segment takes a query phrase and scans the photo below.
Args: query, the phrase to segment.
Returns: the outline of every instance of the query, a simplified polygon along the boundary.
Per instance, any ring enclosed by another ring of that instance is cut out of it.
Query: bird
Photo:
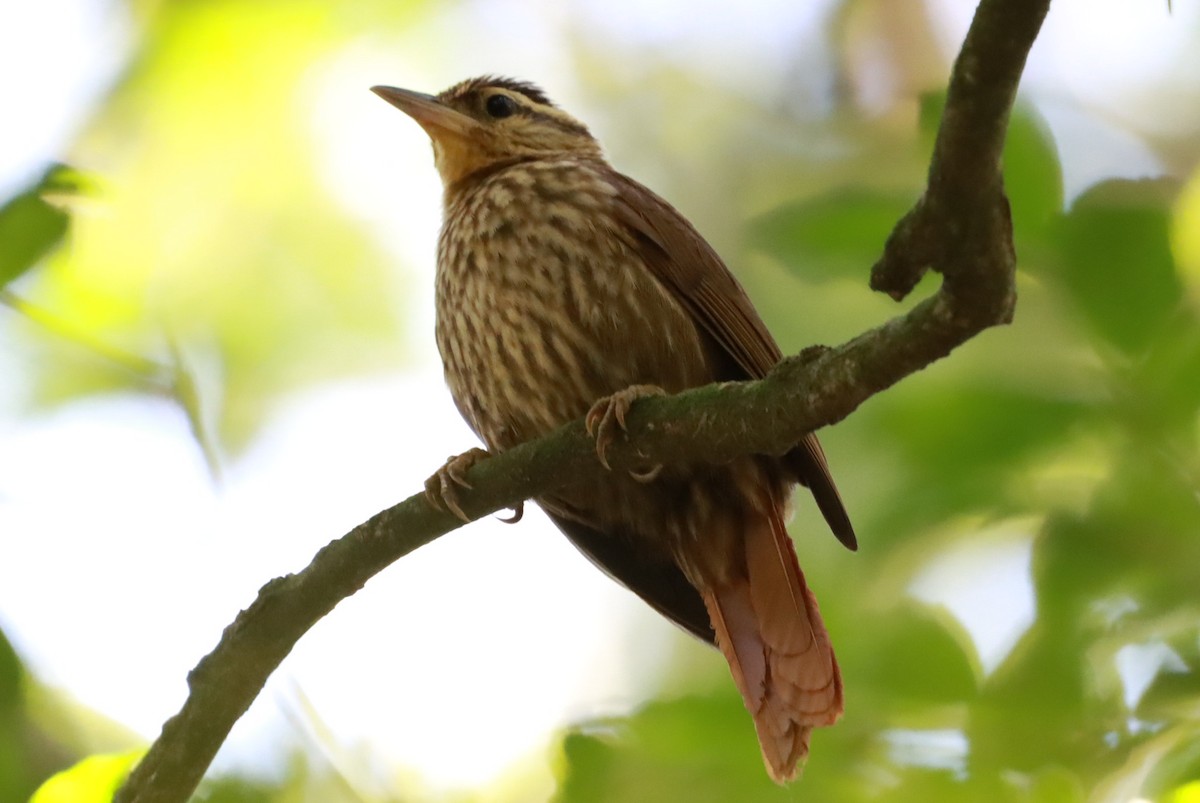
[[[496,75],[464,80],[435,95],[384,85],[371,90],[415,120],[429,136],[443,188],[443,220],[437,246],[435,334],[447,385],[460,413],[485,445],[451,458],[425,485],[429,502],[466,520],[457,498],[474,463],[583,417],[596,443],[596,467],[534,500],[580,552],[680,628],[720,649],[752,718],[767,771],[777,784],[795,780],[807,756],[812,729],[834,724],[843,712],[843,683],[830,639],[784,523],[795,484],[807,486],[837,539],[856,550],[856,536],[817,438],[810,433],[783,456],[749,455],[724,464],[650,465],[627,471],[609,470],[606,449],[624,433],[626,413],[639,399],[714,383],[762,378],[783,355],[737,279],[693,225],[661,196],[612,168],[587,126],[560,108],[535,84]]]

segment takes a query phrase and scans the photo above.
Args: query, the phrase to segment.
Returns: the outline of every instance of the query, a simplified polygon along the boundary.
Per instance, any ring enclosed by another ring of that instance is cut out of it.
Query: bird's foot
[[[489,452],[484,449],[476,447],[458,455],[450,457],[444,465],[425,481],[425,499],[436,509],[451,513],[466,523],[472,521],[462,509],[459,499],[459,487],[470,490],[473,486],[467,481],[465,475],[476,463],[491,456]],[[524,511],[524,500],[514,505],[512,517],[499,517],[503,523],[514,524],[522,519]]]
[[[601,464],[607,469],[611,470],[607,458],[607,449],[620,433],[626,432],[626,416],[633,403],[639,399],[650,396],[665,395],[665,391],[660,387],[652,385],[633,385],[618,392],[600,399],[593,404],[584,420],[588,434],[595,439],[597,456]],[[630,476],[640,482],[651,482],[658,476],[662,468],[660,463],[642,471],[630,471]]]
[[[464,522],[472,521],[463,511],[459,499],[459,488],[471,490],[472,486],[466,479],[465,475],[470,468],[480,461],[490,456],[486,450],[476,447],[458,455],[450,457],[442,467],[425,481],[425,498],[435,509],[452,513]]]

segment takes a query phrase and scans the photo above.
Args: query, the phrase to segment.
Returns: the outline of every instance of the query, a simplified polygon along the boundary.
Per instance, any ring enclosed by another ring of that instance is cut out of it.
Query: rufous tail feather
[[[793,780],[808,753],[811,729],[834,724],[843,711],[843,682],[814,596],[807,586],[792,543],[783,524],[779,505],[772,500],[768,515],[756,520],[744,534],[747,574],[744,580],[704,589],[702,593],[720,646],[746,705],[752,715],[767,769],[777,784]]]

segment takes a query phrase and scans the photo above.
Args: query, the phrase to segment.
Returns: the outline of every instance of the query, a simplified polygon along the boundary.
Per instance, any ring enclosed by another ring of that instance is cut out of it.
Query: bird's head
[[[513,159],[569,154],[600,157],[599,145],[584,125],[555,106],[540,88],[528,83],[504,78],[486,76],[461,82],[435,96],[387,86],[375,86],[371,90],[415,119],[431,138],[438,171],[447,187],[479,170]]]

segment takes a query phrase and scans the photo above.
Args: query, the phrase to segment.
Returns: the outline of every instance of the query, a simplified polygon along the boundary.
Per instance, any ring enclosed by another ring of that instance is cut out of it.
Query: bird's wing
[[[623,175],[612,173],[617,195],[616,217],[633,236],[639,255],[658,280],[663,283],[744,372],[746,378],[762,378],[782,357],[779,347],[752,305],[743,288],[709,244],[677,210],[649,189]]]
[[[610,174],[616,193],[616,216],[646,266],[733,361],[744,375],[721,378],[762,378],[781,360],[781,351],[754,308],[744,289],[709,244],[675,208],[644,186],[614,171]],[[815,435],[809,434],[784,459],[801,483],[807,485],[836,537],[850,549],[857,549],[856,536],[828,468],[824,453]]]

